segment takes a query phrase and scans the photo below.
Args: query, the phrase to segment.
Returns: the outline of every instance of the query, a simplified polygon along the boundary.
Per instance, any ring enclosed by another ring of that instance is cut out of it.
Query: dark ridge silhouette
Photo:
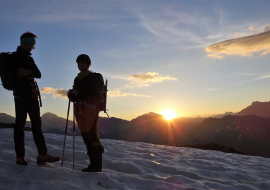
[[[228,115],[235,115],[238,113],[230,112],[226,112],[223,114],[216,114],[209,117],[217,118],[221,118]]]
[[[237,150],[243,152],[244,154],[261,156],[270,157],[269,149],[270,147],[269,139],[270,131],[270,120],[253,115],[239,117],[241,116],[226,116],[220,119],[213,118],[205,119],[201,124],[197,126],[196,131],[194,136],[196,144],[207,144],[213,142],[224,145],[228,147],[232,147]]]
[[[221,145],[217,143],[213,142],[212,142],[208,144],[200,144],[186,145],[186,147],[201,149],[206,150],[214,150],[223,152],[228,153],[234,153],[243,154],[242,152],[238,151],[231,147],[226,147],[225,145]]]
[[[238,116],[253,115],[253,114],[258,116],[261,117],[266,118],[270,117],[270,102],[264,102],[254,101],[251,105],[245,108],[236,114]]]
[[[15,123],[15,117],[9,115],[5,113],[0,113],[0,122],[5,123]],[[31,126],[31,122],[30,121],[26,121],[26,125],[25,126],[30,128]]]
[[[208,118],[204,119],[200,118],[176,118],[168,122],[161,114],[151,112],[140,116],[130,121],[125,120],[113,117],[109,118],[100,117],[99,122],[99,130],[100,138],[104,138],[118,140],[122,140],[151,143],[163,145],[184,146],[206,149],[214,149],[225,152],[233,152],[238,153],[242,152],[244,154],[258,156],[270,157],[270,138],[270,118],[262,118],[256,115],[239,116],[231,115],[227,115],[221,118]],[[42,125],[43,131],[47,133],[64,134],[66,119],[57,116],[57,115],[51,113],[47,113],[42,116],[43,127]],[[68,131],[68,135],[72,135],[72,121],[69,121]],[[76,136],[81,134],[76,126]],[[0,127],[3,127],[2,123]]]

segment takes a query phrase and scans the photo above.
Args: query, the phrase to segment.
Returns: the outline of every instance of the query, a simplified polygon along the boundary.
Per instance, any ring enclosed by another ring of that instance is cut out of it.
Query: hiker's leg
[[[84,115],[86,114],[82,115],[77,115],[76,117],[76,121],[78,125],[79,129],[81,133],[81,135],[86,146],[87,150],[87,155],[89,156],[89,160],[90,158],[88,151],[88,148],[91,143],[90,144],[90,140],[88,136],[87,135],[87,129],[85,123],[85,117],[88,117],[88,115]]]
[[[85,106],[84,113],[84,122],[85,126],[84,131],[81,131],[82,137],[87,140],[85,140],[87,147],[87,153],[89,157],[92,155],[91,151],[93,150],[90,148],[92,145],[92,143],[98,140],[96,136],[95,130],[95,126],[96,120],[97,110],[92,108],[86,107]]]
[[[94,171],[98,172],[102,172],[102,155],[104,152],[104,147],[101,145],[97,146],[90,146],[89,149],[90,149],[89,152],[91,156],[90,157],[90,163],[91,163],[89,167]]]
[[[81,133],[81,135],[86,146],[87,152],[88,157],[89,155],[89,160],[91,164],[91,159],[90,155],[91,157],[89,146],[91,145],[90,140],[88,137],[86,131],[87,133],[87,129],[85,123],[85,117],[89,117],[88,116],[82,115],[76,115],[76,121],[78,125],[78,127]]]
[[[85,134],[89,139],[90,142],[87,148],[88,152],[87,153],[90,158],[90,169],[94,171],[98,171],[101,172],[102,170],[102,155],[104,151],[104,149],[100,142],[99,138],[98,129],[98,118],[99,118],[98,114],[98,110],[92,108],[86,107],[85,112],[85,114],[89,117],[85,117],[85,122],[87,130],[87,133]]]
[[[24,129],[27,117],[27,115],[28,101],[24,99],[15,99],[15,112],[16,116],[14,130],[14,140],[16,156],[17,158],[20,157],[24,157],[25,155],[24,136]]]
[[[83,132],[86,133],[87,133],[88,138],[91,139],[92,142],[91,143],[95,142],[94,141],[99,139],[98,128],[98,118],[99,118],[98,114],[98,110],[95,109],[90,107],[86,107],[84,111],[84,112],[87,117],[84,118],[85,123],[86,127],[86,131]]]
[[[30,102],[28,112],[32,125],[32,130],[33,138],[38,150],[38,153],[41,155],[46,155],[47,153],[47,148],[45,142],[45,141],[42,130],[41,129],[42,124],[40,114],[40,109],[38,99],[32,99],[28,102]]]
[[[89,139],[84,134],[86,130],[86,128],[84,120],[84,116],[82,115],[77,115],[76,117],[76,121],[78,125],[78,127],[82,135],[82,137],[84,141],[84,142],[86,145],[86,147],[89,142]]]

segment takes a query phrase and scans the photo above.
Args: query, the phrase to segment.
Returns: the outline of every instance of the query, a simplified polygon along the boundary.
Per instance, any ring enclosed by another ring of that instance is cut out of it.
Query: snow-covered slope
[[[85,150],[85,146],[80,136],[76,138],[76,160],[75,171],[72,170],[72,137],[67,137],[64,165],[62,169],[59,162],[42,166],[37,166],[36,161],[37,152],[33,141],[31,132],[25,132],[26,156],[28,162],[28,166],[20,166],[15,164],[15,157],[13,139],[13,133],[11,129],[0,129],[0,190],[34,190],[85,189],[114,189],[118,190],[125,189],[153,190],[194,189],[222,189],[226,190],[241,189],[245,190],[254,189],[266,190],[270,188],[270,158],[254,157],[236,154],[227,154],[216,151],[210,151],[188,148],[175,147],[113,140],[102,140],[105,150],[103,161],[103,173],[85,173],[79,171],[89,164]],[[46,139],[49,154],[61,156],[64,136],[52,134],[44,134]]]

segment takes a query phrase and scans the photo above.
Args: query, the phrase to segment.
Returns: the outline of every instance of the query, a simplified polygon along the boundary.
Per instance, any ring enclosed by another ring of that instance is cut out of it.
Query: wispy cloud
[[[41,89],[41,93],[50,94],[54,95],[53,96],[53,98],[58,98],[56,97],[63,98],[67,98],[67,94],[68,90],[63,89],[59,89],[55,88],[55,89],[51,87],[44,87]]]
[[[50,94],[54,95],[53,96],[53,98],[58,98],[56,97],[63,98],[67,98],[67,94],[68,90],[62,89],[55,89],[51,87],[45,87],[41,89],[41,93]],[[107,92],[107,96],[112,97],[120,97],[133,96],[148,97],[152,97],[148,95],[145,95],[133,93],[122,92],[121,90],[112,90],[114,91],[109,91]],[[45,98],[47,97],[42,97]]]
[[[247,76],[258,76],[260,74],[256,73],[240,73],[240,75]]]
[[[243,81],[238,83],[238,85],[244,84],[244,83],[248,82],[252,82],[266,79],[270,78],[270,74],[266,74],[250,73],[240,73],[240,75],[245,76],[251,78],[247,80],[245,80]]]
[[[162,82],[165,80],[172,80],[177,81],[177,78],[175,78],[168,76],[163,76],[158,73],[154,72],[149,72],[145,74],[144,73],[134,74],[136,75],[132,75],[127,79],[131,81],[132,81],[131,85],[140,86],[138,87],[145,86],[149,86],[149,83],[153,83]],[[130,87],[130,85],[125,86],[128,87]]]
[[[148,95],[137,94],[135,93],[130,93],[122,92],[119,90],[114,90],[112,91],[108,91],[108,94],[106,94],[110,97],[121,97],[132,96],[147,97],[152,97]]]
[[[165,76],[165,77],[160,75],[159,73],[153,72],[149,72],[145,74],[143,73],[141,73],[133,75],[130,76],[129,80],[137,80],[149,82],[162,82],[164,80],[173,80],[177,81],[177,78],[173,78],[169,76]]]
[[[234,38],[238,38],[240,34],[240,32],[236,32],[234,35]]]
[[[195,17],[195,16],[183,11],[177,11],[172,8],[165,7],[162,11],[164,13],[160,15],[160,11],[154,14],[149,14],[145,12],[139,14],[140,21],[142,26],[154,36],[155,36],[160,40],[165,43],[169,43],[175,46],[175,47],[187,49],[192,48],[199,48],[216,38],[216,36],[200,36],[198,33],[194,32],[194,28],[197,28],[199,30],[198,20],[202,20],[202,18]]]
[[[261,80],[265,79],[270,78],[270,74],[266,75],[263,75],[252,80]]]
[[[257,34],[259,32],[255,29],[256,25],[254,27],[253,25],[248,28],[252,31],[253,31],[254,34]]]
[[[265,32],[270,31],[270,25],[266,25],[268,26],[264,26],[261,31],[261,32]]]
[[[206,48],[209,57],[211,57],[215,59],[220,59],[224,58],[225,55],[233,55],[250,56],[254,54],[255,53],[260,53],[261,56],[265,55],[269,53],[270,53],[270,30],[269,32],[270,26],[268,25],[263,27],[261,33],[244,37],[242,37],[225,41],[218,43],[217,43]],[[255,29],[253,25],[250,29],[254,30],[255,33]]]
[[[209,91],[211,91],[209,92],[220,90],[217,88],[210,88],[206,90]]]

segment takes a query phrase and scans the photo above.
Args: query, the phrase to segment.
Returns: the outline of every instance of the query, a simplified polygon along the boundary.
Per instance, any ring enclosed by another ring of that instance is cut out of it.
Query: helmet
[[[82,60],[88,63],[90,64],[88,65],[91,65],[91,61],[89,56],[85,54],[82,54],[78,56],[76,60],[77,64],[79,60]]]

